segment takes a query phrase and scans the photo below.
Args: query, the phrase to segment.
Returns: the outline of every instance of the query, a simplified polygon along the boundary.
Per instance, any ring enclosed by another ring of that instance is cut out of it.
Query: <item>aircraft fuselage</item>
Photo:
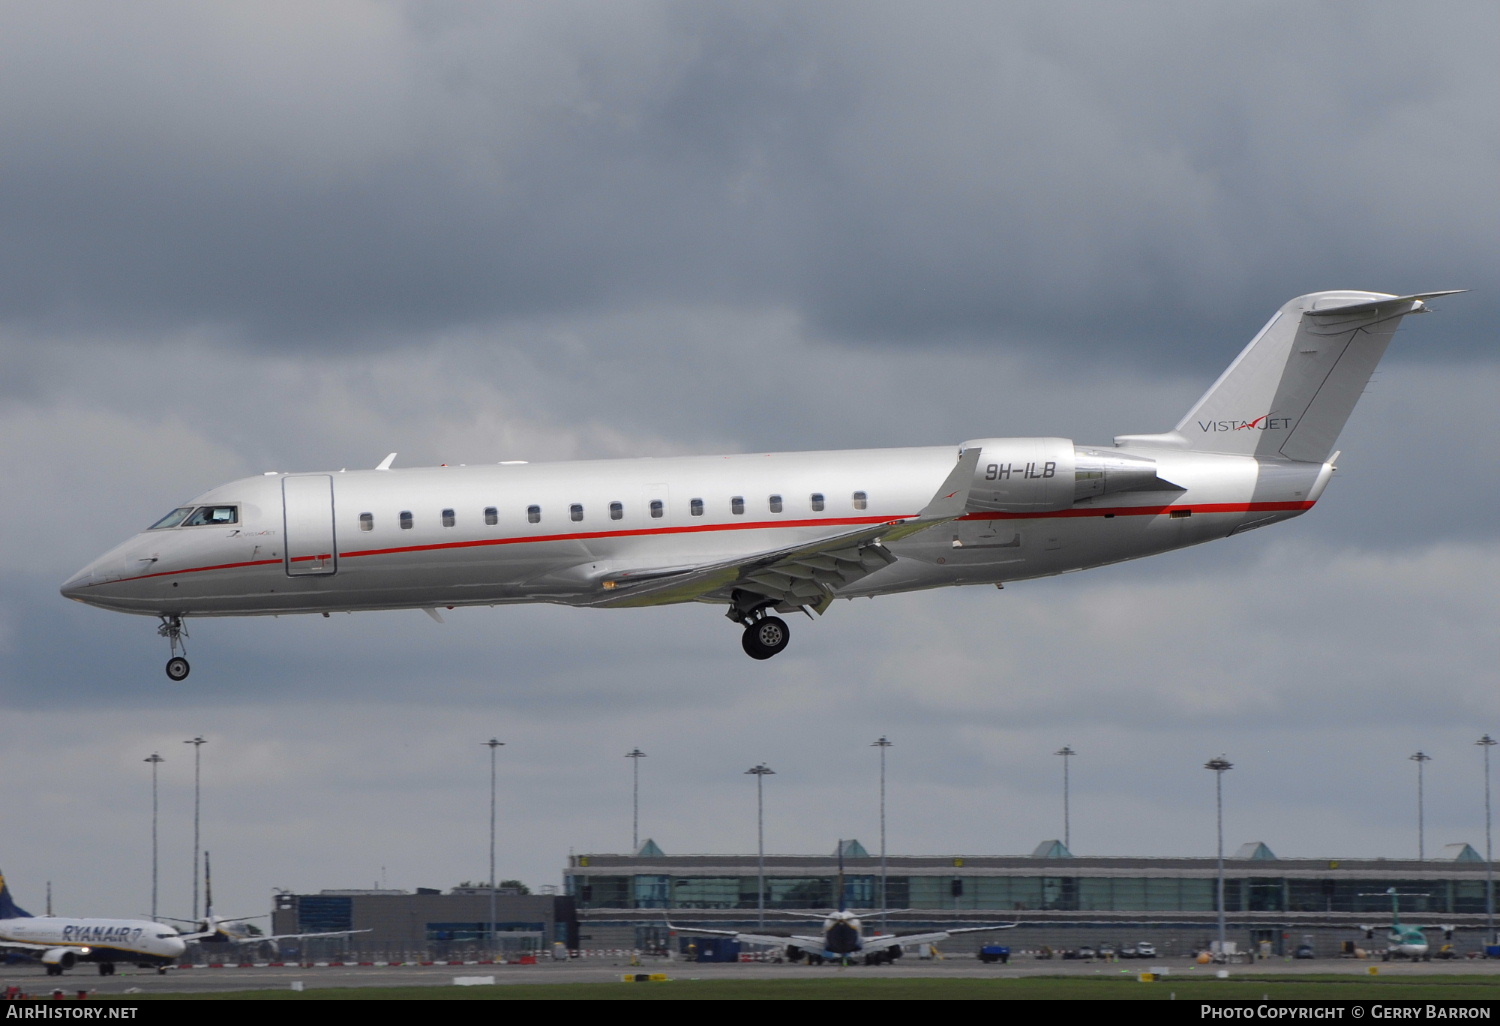
[[[144,531],[92,563],[62,586],[66,596],[107,609],[153,616],[223,616],[519,603],[603,604],[602,584],[613,571],[700,566],[914,517],[954,465],[955,447],[940,447],[280,474],[241,479],[198,496],[185,509],[233,508],[234,523],[171,526]],[[1170,490],[1139,490],[1073,498],[1079,471],[1067,467],[1066,497],[1047,509],[1027,509],[1025,497],[889,544],[896,561],[838,590],[838,597],[861,597],[952,585],[1001,583],[1057,574],[1178,548],[1298,515],[1312,506],[1329,475],[1326,465],[1210,453],[1104,448],[1082,450],[1147,460]],[[994,439],[964,444],[986,446],[976,473],[976,493],[987,474],[1032,475],[1039,488],[1049,483],[1045,460],[1003,460],[1008,448],[1064,440]]]

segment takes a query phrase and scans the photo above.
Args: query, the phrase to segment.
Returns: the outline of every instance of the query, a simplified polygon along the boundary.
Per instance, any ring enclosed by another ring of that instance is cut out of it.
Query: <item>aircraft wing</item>
[[[795,946],[810,950],[822,950],[825,942],[822,937],[785,934],[757,934],[738,931],[682,926],[668,922],[667,926],[672,930],[681,933],[712,935],[730,937],[743,944],[752,944],[773,947],[782,947]]]
[[[959,934],[1005,930],[1017,927],[1020,922],[1000,925],[962,928],[921,933],[885,935],[862,938],[862,950],[866,952],[875,951],[898,945],[912,945],[937,943]]]
[[[892,563],[897,559],[883,544],[956,519],[966,512],[968,496],[981,448],[965,450],[933,497],[917,516],[890,520],[808,543],[765,551],[707,566],[616,572],[602,579],[603,596],[590,604],[606,607],[649,606],[717,597],[727,599],[734,590],[763,595],[787,607],[809,607],[821,614],[831,602],[837,590]]]
[[[372,929],[275,935],[243,936],[229,936],[225,938],[229,943],[240,944],[246,944],[264,942],[278,942],[284,940],[350,936],[357,933],[372,932]]]

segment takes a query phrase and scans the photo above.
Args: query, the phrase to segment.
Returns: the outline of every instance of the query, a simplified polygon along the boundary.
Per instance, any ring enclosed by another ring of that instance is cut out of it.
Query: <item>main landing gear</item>
[[[180,616],[173,615],[169,616],[163,615],[158,630],[159,635],[168,639],[171,657],[166,664],[166,673],[170,680],[179,682],[187,678],[190,672],[190,665],[185,657],[186,651],[185,640],[187,632]]]
[[[789,626],[782,619],[767,614],[775,605],[775,601],[762,596],[735,590],[726,617],[743,625],[742,647],[746,654],[757,660],[768,659],[782,651],[788,644],[790,636]]]
[[[780,618],[773,616],[764,616],[745,628],[742,638],[742,646],[747,655],[758,660],[768,659],[782,651],[788,645],[790,633],[787,624]]]

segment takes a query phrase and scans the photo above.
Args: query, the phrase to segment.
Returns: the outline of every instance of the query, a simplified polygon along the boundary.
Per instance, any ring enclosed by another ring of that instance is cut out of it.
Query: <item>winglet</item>
[[[375,469],[380,470],[389,470],[398,454],[394,452],[391,453],[380,462]]]
[[[927,505],[920,513],[919,520],[941,519],[952,519],[963,515],[967,510],[967,504],[982,447],[977,446],[961,451],[956,464]]]

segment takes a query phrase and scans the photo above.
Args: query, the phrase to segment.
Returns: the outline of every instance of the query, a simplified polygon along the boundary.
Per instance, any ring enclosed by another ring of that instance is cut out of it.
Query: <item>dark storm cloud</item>
[[[272,886],[447,885],[484,872],[487,736],[503,739],[502,875],[555,883],[568,850],[620,850],[630,835],[627,750],[645,748],[643,824],[670,852],[748,850],[755,841],[750,764],[771,761],[767,843],[797,853],[875,834],[874,737],[892,737],[892,850],[1023,852],[1058,829],[1056,748],[1073,744],[1077,851],[1171,855],[1205,851],[1213,803],[1203,760],[1223,750],[1236,762],[1234,840],[1265,839],[1282,855],[1406,854],[1409,751],[1430,751],[1432,830],[1479,838],[1476,734],[1494,730],[1498,552],[1492,451],[1496,108],[1493,4],[1399,4],[328,3],[315,4],[61,3],[0,6],[0,438],[0,564],[0,702],[12,727],[0,768],[16,792],[5,869],[17,880],[53,880],[71,912],[137,915],[148,878],[149,752],[162,750],[164,837],[185,909],[192,775],[182,740],[207,735],[205,834],[226,857],[223,906],[256,912]],[[66,575],[204,488],[258,472],[369,467],[397,449],[398,465],[926,444],[1000,435],[1058,435],[1090,442],[1170,427],[1285,298],[1329,286],[1410,290],[1476,286],[1406,325],[1341,440],[1340,473],[1314,512],[1285,526],[1078,576],[837,604],[770,664],[743,659],[723,610],[701,605],[607,612],[534,607],[336,616],[194,620],[189,681],[170,685],[155,621],[80,607],[56,593]]]
[[[539,7],[330,6],[311,25],[290,6],[257,16],[166,4],[118,9],[65,5],[10,8],[5,232],[0,247],[0,315],[11,327],[42,331],[66,325],[148,332],[206,323],[259,345],[391,346],[449,327],[667,302],[793,308],[819,332],[849,340],[912,344],[969,338],[1021,338],[1075,352],[1119,336],[1150,334],[1157,353],[1199,362],[1200,335],[1303,291],[1346,286],[1404,290],[1486,284],[1493,235],[1496,83],[1480,50],[1499,16],[1482,4],[1449,4],[1418,34],[1397,7],[1148,5],[997,8],[993,5],[567,4]],[[1164,305],[1179,311],[1174,337],[1160,337]],[[1478,303],[1455,317],[1479,324]]]

